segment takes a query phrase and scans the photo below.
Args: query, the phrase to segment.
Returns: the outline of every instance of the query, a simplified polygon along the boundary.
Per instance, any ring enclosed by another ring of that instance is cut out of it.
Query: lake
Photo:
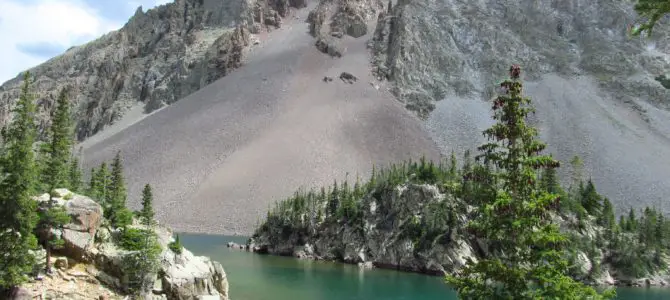
[[[208,256],[222,264],[227,274],[230,288],[230,295],[233,300],[387,300],[408,300],[412,299],[431,300],[446,300],[457,299],[456,293],[447,286],[442,278],[417,274],[378,269],[368,270],[360,270],[357,266],[338,263],[295,259],[294,258],[259,255],[242,250],[227,249],[226,243],[230,241],[242,244],[246,243],[246,238],[216,235],[188,234],[179,234],[183,245],[195,254]],[[647,299],[651,300],[670,299],[670,288],[618,288],[618,299]]]

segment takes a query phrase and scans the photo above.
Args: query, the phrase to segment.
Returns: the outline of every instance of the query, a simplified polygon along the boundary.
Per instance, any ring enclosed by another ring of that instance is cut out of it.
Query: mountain
[[[136,12],[122,28],[84,45],[70,48],[64,53],[30,70],[37,76],[34,88],[38,95],[42,127],[46,126],[58,91],[69,87],[72,99],[77,108],[77,137],[82,140],[100,131],[107,126],[117,121],[131,108],[140,102],[147,113],[174,102],[196,91],[240,66],[243,55],[249,43],[249,30],[269,30],[281,26],[281,19],[286,16],[290,5],[302,7],[304,2],[292,0],[254,1],[180,0],[144,12],[140,6]],[[0,124],[6,124],[9,117],[9,108],[18,96],[20,75],[0,86]]]
[[[510,63],[520,63],[525,70],[527,91],[538,108],[535,121],[550,149],[564,164],[575,154],[585,159],[587,173],[620,210],[632,205],[656,205],[670,192],[670,116],[668,112],[670,91],[661,84],[661,74],[670,70],[668,25],[657,28],[652,39],[633,39],[626,36],[626,26],[635,19],[631,1],[521,1],[399,0],[394,5],[375,0],[324,0],[320,2],[295,0],[181,0],[144,12],[140,8],[124,27],[84,46],[75,47],[30,71],[37,75],[36,88],[42,128],[47,125],[57,91],[68,86],[77,112],[77,136],[81,142],[86,171],[122,150],[129,179],[130,204],[137,206],[141,187],[149,181],[156,190],[158,218],[178,230],[249,234],[257,218],[266,214],[268,205],[302,187],[317,187],[338,180],[368,175],[372,164],[382,165],[424,155],[434,160],[451,151],[461,152],[481,142],[481,131],[490,124],[489,101]],[[0,86],[0,125],[9,121],[9,108],[18,96],[19,76]],[[345,72],[358,78],[353,84],[337,78]]]

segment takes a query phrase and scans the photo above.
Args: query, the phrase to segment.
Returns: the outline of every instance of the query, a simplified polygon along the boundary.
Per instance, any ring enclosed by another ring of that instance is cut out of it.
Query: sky
[[[154,7],[174,0],[0,0],[0,84],[15,77],[21,72],[37,65],[63,52],[72,46],[80,45],[96,38],[110,31],[120,29],[133,14],[140,4],[145,11]]]

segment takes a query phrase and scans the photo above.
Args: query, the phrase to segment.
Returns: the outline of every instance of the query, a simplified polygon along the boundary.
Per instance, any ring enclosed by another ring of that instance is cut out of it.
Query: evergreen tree
[[[155,224],[153,207],[152,206],[153,198],[150,185],[146,184],[143,190],[142,201],[142,208],[140,212],[141,221],[145,228],[140,231],[142,241],[140,247],[139,251],[128,256],[124,262],[124,270],[128,277],[128,288],[132,294],[140,296],[149,294],[153,285],[153,281],[158,265],[158,257],[161,251],[161,247],[158,243],[154,229]],[[127,228],[123,231],[132,231]]]
[[[62,90],[59,95],[55,112],[49,132],[48,140],[46,150],[46,159],[47,163],[44,171],[46,182],[45,181],[49,193],[57,188],[69,187],[69,177],[68,162],[71,155],[71,150],[72,142],[71,138],[72,134],[70,110],[70,106],[66,91]]]
[[[26,71],[20,96],[13,110],[13,119],[8,129],[4,131],[4,152],[2,157],[0,191],[0,258],[0,290],[10,288],[21,283],[25,280],[24,275],[32,269],[34,262],[34,257],[28,251],[37,247],[37,241],[33,233],[38,219],[35,202],[31,198],[34,194],[37,181],[33,150],[32,149],[36,134],[36,129],[34,117],[35,108],[30,90],[30,74]]]
[[[154,212],[152,204],[153,202],[152,190],[150,185],[146,184],[142,192],[142,208],[139,215],[141,219],[143,225],[150,227],[153,225],[154,217]]]
[[[450,156],[449,165],[448,175],[450,180],[454,180],[456,179],[458,175],[457,172],[457,162],[456,158],[455,153],[456,152],[452,151]]]
[[[650,36],[656,24],[660,21],[663,16],[670,14],[670,0],[638,0],[634,7],[635,11],[642,17],[646,19],[639,27],[633,28],[631,33],[635,36],[638,36],[644,32],[648,32]]]
[[[609,230],[614,229],[612,228],[616,225],[616,221],[613,206],[611,202],[606,198],[604,198],[603,203],[601,216],[598,219],[598,224]]]
[[[95,175],[95,190],[92,196],[100,203],[104,210],[105,215],[106,218],[110,219],[111,208],[110,210],[111,203],[108,201],[110,192],[109,193],[110,181],[110,173],[106,162],[102,162]]]
[[[514,65],[510,70],[511,79],[501,83],[506,93],[496,98],[493,108],[496,124],[483,132],[492,141],[477,148],[483,152],[479,157],[497,167],[496,178],[500,184],[495,198],[484,202],[479,208],[479,213],[468,226],[470,232],[489,241],[491,255],[474,263],[470,261],[457,276],[448,276],[447,281],[456,287],[460,297],[470,299],[566,299],[601,298],[594,289],[575,281],[567,275],[568,265],[561,251],[567,240],[556,225],[551,223],[550,212],[557,209],[557,196],[536,188],[536,170],[558,167],[559,163],[548,156],[538,155],[546,146],[536,138],[537,130],[525,123],[526,115],[532,111],[529,99],[522,96],[522,85],[520,81],[520,67]],[[613,296],[610,291],[606,297]]]
[[[542,171],[542,175],[540,181],[540,187],[549,193],[554,194],[561,194],[562,192],[559,181],[557,175],[556,169],[552,168],[547,168]]]
[[[69,184],[69,189],[75,193],[79,193],[81,189],[82,183],[82,176],[78,157],[72,157],[70,161],[68,178]]]
[[[127,197],[123,175],[123,169],[120,152],[117,153],[112,163],[112,167],[111,180],[109,184],[109,191],[107,199],[110,209],[109,218],[115,227],[123,227],[124,225],[118,217],[117,215],[126,208],[126,199]]]
[[[631,207],[629,211],[629,213],[627,223],[628,229],[629,231],[633,231],[637,230],[638,224],[634,209]]]
[[[91,168],[88,187],[86,193],[91,197],[97,200],[95,196],[97,192],[98,188],[97,179],[97,173],[95,168]]]
[[[69,223],[71,219],[63,207],[51,205],[50,206],[46,206],[40,209],[40,218],[39,227],[46,234],[46,239],[43,241],[46,252],[46,273],[51,274],[51,255],[53,249],[59,249],[65,244],[60,235],[54,234],[54,230],[62,232],[63,226]]]
[[[589,214],[594,216],[599,217],[601,212],[601,205],[602,207],[601,200],[602,202],[600,195],[596,191],[595,187],[591,179],[589,179],[586,186],[581,190],[581,203],[584,208]]]

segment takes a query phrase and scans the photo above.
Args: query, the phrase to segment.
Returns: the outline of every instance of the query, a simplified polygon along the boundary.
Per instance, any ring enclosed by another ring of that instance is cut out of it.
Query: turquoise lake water
[[[383,300],[408,300],[412,299],[429,300],[457,300],[456,294],[444,282],[442,278],[417,274],[377,269],[362,271],[356,266],[330,262],[321,262],[282,257],[259,255],[244,251],[226,248],[226,242],[246,243],[246,238],[214,235],[180,234],[181,243],[195,254],[208,256],[222,264],[227,274],[229,282],[231,298],[235,300]],[[632,300],[637,299],[659,300],[661,299],[670,300],[670,288],[618,288],[618,299]]]

